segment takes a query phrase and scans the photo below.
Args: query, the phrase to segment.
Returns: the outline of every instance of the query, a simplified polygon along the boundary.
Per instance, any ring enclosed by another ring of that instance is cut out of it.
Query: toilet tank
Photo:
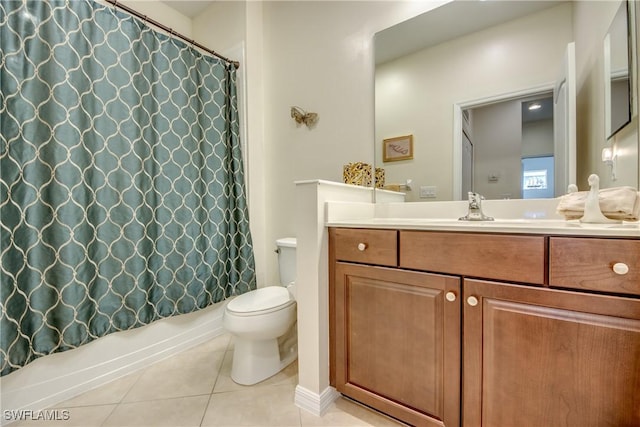
[[[296,275],[296,245],[297,243],[296,238],[289,237],[287,238],[283,238],[276,240],[276,243],[278,251],[278,257],[280,280],[281,285],[286,286],[295,281]]]

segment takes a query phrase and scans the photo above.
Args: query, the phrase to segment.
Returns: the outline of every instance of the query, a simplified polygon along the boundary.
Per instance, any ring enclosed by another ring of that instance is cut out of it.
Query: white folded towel
[[[602,213],[607,217],[611,219],[631,221],[637,221],[640,217],[640,192],[631,187],[616,187],[603,189],[599,190],[599,202]],[[562,215],[567,219],[578,219],[583,216],[585,203],[589,191],[581,191],[567,194],[560,197],[557,212]]]

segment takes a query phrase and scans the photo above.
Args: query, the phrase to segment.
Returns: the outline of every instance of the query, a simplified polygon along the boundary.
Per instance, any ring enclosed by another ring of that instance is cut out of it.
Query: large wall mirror
[[[610,25],[604,40],[604,61],[605,113],[605,137],[610,138],[631,121],[632,107],[631,103],[632,95],[631,77],[632,73],[631,60],[632,56],[630,38],[629,5],[625,0],[620,5]]]
[[[454,200],[466,199],[466,191],[476,191],[491,199],[501,198],[554,197],[566,191],[566,185],[576,181],[575,113],[575,93],[567,79],[582,71],[575,68],[573,21],[573,1],[474,1],[454,0],[419,16],[377,33],[374,39],[376,65],[375,70],[375,140],[376,167],[385,169],[386,189],[404,191],[406,201]],[[413,138],[413,150],[409,158],[383,160],[383,141],[409,135]],[[564,145],[557,143],[559,134],[566,136]]]

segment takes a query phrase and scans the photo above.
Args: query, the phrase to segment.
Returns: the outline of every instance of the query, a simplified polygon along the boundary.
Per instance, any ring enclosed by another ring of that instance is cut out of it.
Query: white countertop
[[[626,222],[610,224],[592,224],[582,223],[577,220],[566,220],[555,213],[555,204],[553,200],[539,200],[535,201],[485,201],[488,208],[485,212],[495,217],[495,221],[459,221],[458,218],[466,214],[467,208],[466,202],[460,202],[383,204],[339,202],[327,202],[326,209],[325,225],[332,227],[367,228],[468,232],[533,234],[640,238],[640,222]]]

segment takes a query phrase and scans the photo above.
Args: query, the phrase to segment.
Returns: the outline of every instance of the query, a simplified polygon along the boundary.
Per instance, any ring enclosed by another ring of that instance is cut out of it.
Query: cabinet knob
[[[366,247],[367,249],[367,244],[363,243],[359,243],[357,246],[358,250],[361,251],[365,251]]]
[[[454,302],[456,299],[456,294],[453,292],[447,292],[445,296],[446,300],[452,302]]]
[[[467,302],[469,305],[474,307],[477,306],[479,301],[478,300],[475,296],[470,296],[467,298]]]
[[[613,266],[613,270],[616,274],[620,275],[624,275],[628,273],[629,271],[629,267],[624,263],[615,263]]]

